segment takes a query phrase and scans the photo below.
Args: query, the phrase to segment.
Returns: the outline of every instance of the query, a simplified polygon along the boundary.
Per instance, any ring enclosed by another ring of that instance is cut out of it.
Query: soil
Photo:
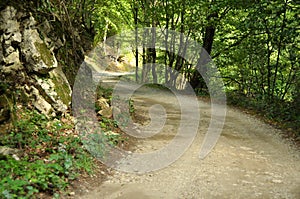
[[[300,198],[300,154],[298,149],[287,140],[282,138],[282,131],[276,129],[253,116],[231,107],[227,107],[226,119],[222,133],[216,145],[209,155],[203,159],[199,159],[199,151],[209,124],[211,115],[210,110],[210,103],[199,99],[200,117],[198,132],[194,141],[188,149],[177,161],[162,169],[147,173],[127,173],[107,168],[99,167],[100,177],[103,173],[103,178],[94,177],[97,182],[90,179],[80,181],[86,191],[81,192],[75,191],[74,198],[91,199],[124,199],[181,198],[294,198]],[[142,126],[149,124],[149,109],[152,105],[159,104],[166,108],[167,120],[160,132],[151,138],[141,139],[134,139],[133,148],[127,149],[137,153],[153,152],[162,148],[175,137],[180,120],[180,108],[175,96],[163,90],[152,89],[136,92],[133,97],[136,114],[134,121]]]

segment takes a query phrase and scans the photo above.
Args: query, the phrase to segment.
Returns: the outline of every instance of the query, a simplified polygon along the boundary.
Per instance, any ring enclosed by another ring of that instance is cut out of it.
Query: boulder
[[[107,118],[111,118],[113,114],[112,112],[112,108],[107,101],[107,99],[106,99],[102,97],[98,99],[96,103],[96,104],[100,109],[100,111],[98,111],[98,114],[102,116]]]

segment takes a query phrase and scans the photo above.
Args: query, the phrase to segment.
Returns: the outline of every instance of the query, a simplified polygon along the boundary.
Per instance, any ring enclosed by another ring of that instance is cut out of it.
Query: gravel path
[[[199,100],[201,120],[200,118],[198,134],[190,148],[175,162],[166,168],[156,171],[144,174],[136,174],[113,171],[114,175],[110,176],[101,186],[81,197],[85,199],[93,199],[97,198],[110,199],[128,199],[185,198],[189,199],[194,198],[244,198],[291,198],[295,199],[300,198],[300,153],[290,145],[287,141],[280,138],[280,131],[262,122],[254,117],[233,108],[227,108],[227,113],[225,125],[217,144],[211,153],[203,160],[199,159],[199,151],[209,124],[210,118],[210,104]],[[148,117],[148,111],[150,106],[156,104],[161,104],[165,109],[167,113],[167,121],[160,133],[150,138],[139,140],[135,148],[135,152],[144,153],[157,150],[165,146],[174,136],[180,120],[180,112],[174,96],[165,92],[154,92],[149,94],[149,92],[138,92],[133,96],[137,113]]]

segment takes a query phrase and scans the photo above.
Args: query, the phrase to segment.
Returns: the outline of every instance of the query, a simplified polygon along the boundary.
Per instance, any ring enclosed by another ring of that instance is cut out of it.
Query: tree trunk
[[[192,78],[190,83],[191,85],[194,89],[199,88],[197,89],[202,89],[205,87],[205,83],[204,79],[208,77],[205,77],[207,70],[206,66],[205,65],[211,61],[211,59],[205,60],[203,60],[207,57],[203,54],[206,54],[205,51],[201,50],[200,55],[200,57],[197,63],[197,69],[194,74]],[[214,18],[218,18],[218,14],[216,13],[209,15],[208,18],[207,18],[210,25],[208,25],[205,29],[205,34],[203,42],[203,47],[209,55],[211,54],[213,43],[214,38],[216,29],[215,25],[211,24]],[[204,77],[203,78],[200,74],[204,75]],[[198,72],[198,69],[201,73],[201,74]]]
[[[134,16],[135,32],[135,65],[136,63],[135,70],[135,77],[137,83],[139,80],[138,70],[139,64],[138,65],[139,60],[138,51],[138,6],[136,2],[135,1],[134,10]]]
[[[156,25],[155,19],[156,18],[152,19],[152,23],[151,36],[152,39],[151,44],[151,49],[149,50],[150,54],[150,58],[152,71],[153,83],[157,84],[158,83],[156,69],[156,47],[155,49],[156,43],[156,29],[155,31]]]

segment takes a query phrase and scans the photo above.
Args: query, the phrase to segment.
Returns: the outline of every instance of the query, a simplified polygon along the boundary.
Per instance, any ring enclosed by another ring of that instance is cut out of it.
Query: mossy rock
[[[54,57],[53,56],[49,49],[47,47],[45,43],[43,43],[35,42],[34,44],[36,48],[39,52],[41,56],[42,61],[49,67],[53,66],[55,63]]]
[[[61,67],[58,67],[56,68],[50,72],[50,78],[52,81],[54,85],[54,89],[56,92],[61,101],[67,106],[69,106],[71,102],[71,89],[66,77],[63,72],[62,73]]]

